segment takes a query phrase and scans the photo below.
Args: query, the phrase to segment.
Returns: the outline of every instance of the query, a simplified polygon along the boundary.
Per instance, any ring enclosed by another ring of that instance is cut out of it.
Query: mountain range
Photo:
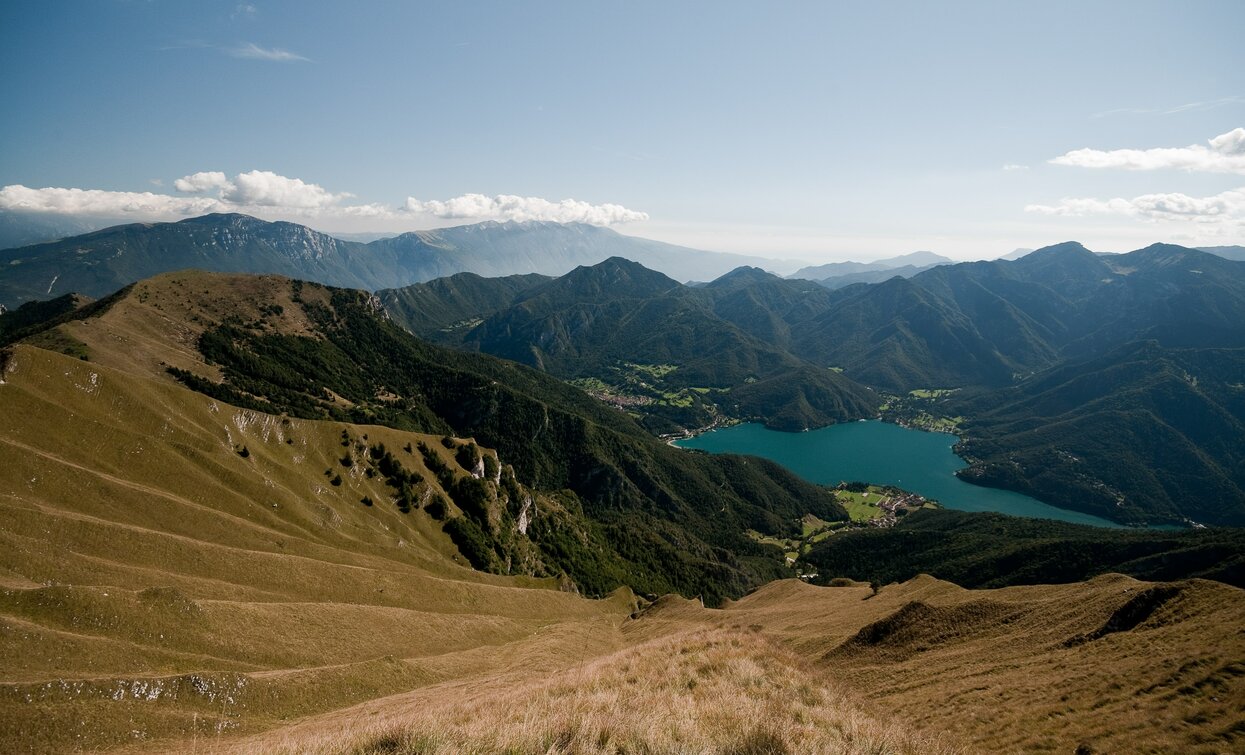
[[[1245,264],[1189,248],[1158,244],[1126,254],[1100,255],[1072,242],[1033,251],[1016,260],[939,265],[914,276],[832,289],[810,281],[781,277],[744,265],[703,285],[691,286],[627,259],[608,257],[555,278],[536,272],[490,278],[468,272],[400,288],[380,288],[377,269],[433,269],[478,247],[481,259],[520,261],[530,268],[543,244],[560,265],[571,264],[587,239],[635,246],[636,240],[593,227],[549,224],[485,224],[353,245],[294,225],[223,214],[170,224],[122,226],[47,245],[4,252],[0,289],[46,299],[47,281],[98,296],[147,269],[187,265],[260,271],[319,271],[317,278],[366,278],[389,317],[411,333],[456,349],[486,353],[526,364],[628,412],[651,434],[679,433],[745,418],[792,431],[873,416],[911,402],[908,393],[933,388],[964,390],[935,402],[935,413],[963,417],[961,453],[972,463],[965,479],[1027,492],[1046,501],[1128,522],[1242,522],[1245,470],[1235,449],[1245,446],[1235,355],[1245,348]],[[0,319],[0,332],[19,334],[38,321],[83,304],[73,297],[11,312]],[[1194,407],[1209,419],[1203,424],[1182,422],[1179,414]],[[440,249],[423,256],[402,249]]]
[[[556,275],[615,256],[625,256],[683,280],[716,276],[742,265],[767,263],[758,258],[697,250],[631,237],[595,225],[540,222],[490,222],[386,237],[367,243],[343,240],[288,222],[267,222],[241,214],[213,214],[172,223],[142,223],[117,226],[59,240],[0,251],[0,303],[10,309],[24,302],[71,292],[97,297],[146,277],[173,270],[192,268],[224,272],[270,273],[337,286],[372,290],[402,286],[466,271],[488,276],[534,273]]]
[[[830,289],[835,289],[856,283],[879,283],[896,276],[908,277],[940,265],[953,264],[956,260],[928,251],[920,251],[867,263],[849,261],[802,267],[787,278],[813,280]]]
[[[1237,750],[1245,592],[1205,577],[1239,583],[1239,536],[1233,532],[1129,533],[945,511],[918,511],[892,530],[836,531],[813,550],[822,587],[782,578],[740,597],[752,580],[792,574],[773,545],[740,553],[727,533],[751,526],[789,536],[811,512],[835,516],[820,494],[756,459],[709,457],[668,449],[572,389],[521,366],[421,345],[391,325],[369,295],[270,277],[181,272],[143,281],[119,294],[54,315],[51,326],[0,352],[1,488],[0,611],[7,662],[0,665],[0,749],[7,751],[476,752],[621,751],[958,753],[963,751],[1132,750],[1139,743],[1165,751]],[[914,572],[927,566],[992,589],[970,590]],[[686,595],[642,596],[616,584],[674,585]],[[562,476],[560,454],[591,461],[584,477]],[[737,599],[714,609],[710,583]],[[710,548],[694,532],[706,525],[719,536]],[[1139,582],[1112,569],[1168,582]],[[394,427],[425,423],[433,434]]]
[[[0,210],[0,249],[5,249],[56,241],[68,237],[87,233],[109,227],[124,224],[121,220],[100,218],[91,216],[69,215],[56,213],[28,212],[9,210]]]
[[[1097,491],[1093,477],[1125,498],[1108,498],[1117,518],[1233,517],[1230,475],[1239,469],[1242,349],[1215,322],[1234,315],[1235,272],[1180,247],[1144,250],[1109,261],[1125,293],[1097,287],[1075,247],[1040,250],[1020,270],[943,267],[912,278],[837,290],[744,267],[694,288],[643,266],[613,257],[559,276],[463,274],[376,294],[274,276],[181,270],[143,279],[95,299],[69,293],[0,314],[0,750],[55,751],[589,752],[1236,751],[1244,613],[1239,530],[1123,531],[920,508],[890,528],[853,527],[835,491],[811,485],[762,458],[708,455],[668,447],[634,419],[657,401],[619,411],[567,382],[618,398],[662,395],[670,410],[876,413],[878,400],[903,397],[863,386],[861,362],[841,372],[796,353],[810,321],[868,322],[888,336],[908,316],[913,375],[935,375],[946,345],[928,334],[974,334],[997,351],[1022,322],[1049,350],[1050,366],[998,385],[977,381],[932,396],[924,408],[967,407],[966,451],[991,482],[1057,495],[1070,480],[1078,498]],[[1006,328],[972,321],[991,311],[987,293],[1016,295]],[[1095,301],[1107,315],[1099,323],[1067,322],[1069,310]],[[1027,296],[1040,285],[1065,297],[1050,313]],[[805,538],[812,547],[792,564],[777,543]],[[1177,306],[1147,317],[1131,305],[1165,297]],[[883,292],[909,302],[892,310],[889,331]],[[529,366],[481,352],[512,349]]]
[[[872,391],[835,372],[817,367],[720,317],[714,305],[757,276],[773,277],[754,268],[742,268],[706,286],[691,288],[629,260],[613,258],[550,280],[503,278],[492,282],[488,295],[473,289],[488,284],[467,274],[377,295],[395,321],[424,338],[517,361],[597,391],[597,395],[632,399],[629,409],[642,415],[651,431],[668,432],[707,425],[724,415],[761,419],[774,426],[792,430],[873,416],[879,401]],[[468,293],[473,300],[488,301],[483,309],[470,313],[459,293]]]
[[[964,478],[1028,493],[1049,502],[1126,522],[1245,522],[1245,467],[1236,449],[1245,447],[1245,419],[1237,361],[1245,346],[1245,266],[1208,253],[1164,244],[1105,258],[1070,242],[1036,251],[1018,260],[943,265],[913,277],[831,291],[808,281],[782,279],[755,268],[741,268],[706,285],[688,287],[625,260],[612,260],[553,279],[478,279],[464,275],[378,294],[395,321],[422,337],[519,361],[572,381],[642,417],[649,429],[663,433],[727,418],[758,419],[780,429],[793,430],[874,415],[888,393],[901,396],[928,388],[967,389],[937,403],[940,414],[966,417],[960,450],[972,463]]]

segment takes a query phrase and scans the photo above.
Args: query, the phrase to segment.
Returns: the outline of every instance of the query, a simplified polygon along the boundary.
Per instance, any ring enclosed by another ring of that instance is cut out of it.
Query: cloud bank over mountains
[[[1230,173],[1245,175],[1245,128],[1238,128],[1208,140],[1209,146],[1194,144],[1186,147],[1170,148],[1100,150],[1086,148],[1071,151],[1050,160],[1051,164],[1092,168],[1110,168],[1139,171],[1170,169],[1201,172]]]
[[[1237,238],[1245,234],[1245,187],[1227,190],[1211,196],[1199,197],[1180,192],[1151,193],[1129,198],[1118,197],[1109,199],[1082,197],[1063,198],[1054,204],[1030,204],[1025,207],[1027,212],[1050,216],[1067,216],[1118,215],[1151,222],[1180,222],[1192,224],[1202,236]],[[1086,148],[1071,151],[1050,160],[1051,164],[1087,168],[1138,171],[1174,170],[1189,172],[1245,175],[1245,128],[1239,127],[1208,140],[1207,145],[1167,148],[1098,150]]]
[[[1223,192],[1209,197],[1194,197],[1181,193],[1159,193],[1143,195],[1131,199],[1117,198],[1105,200],[1090,198],[1066,198],[1054,205],[1027,205],[1026,211],[1047,215],[1084,216],[1098,214],[1121,214],[1148,220],[1187,220],[1200,223],[1221,223],[1228,221],[1245,222],[1245,188]]]
[[[615,224],[648,220],[649,214],[628,209],[616,204],[592,205],[586,202],[570,199],[553,202],[542,198],[507,195],[487,196],[480,194],[468,194],[444,201],[421,201],[409,196],[403,208],[408,212],[428,214],[440,218],[485,218],[516,221],[539,220],[562,222],[578,222],[604,226]]]
[[[351,203],[355,195],[345,192],[332,192],[319,185],[268,171],[254,170],[230,177],[219,171],[202,171],[178,178],[172,183],[177,194],[52,187],[32,188],[17,184],[0,187],[0,210],[121,218],[148,221],[172,220],[214,212],[241,212],[271,219],[316,220],[346,220],[363,218],[406,224],[432,220],[536,220],[585,223],[602,226],[648,220],[648,214],[610,203],[595,204],[575,199],[549,200],[544,198],[470,193],[444,200],[421,200],[410,196],[397,208],[379,203]]]

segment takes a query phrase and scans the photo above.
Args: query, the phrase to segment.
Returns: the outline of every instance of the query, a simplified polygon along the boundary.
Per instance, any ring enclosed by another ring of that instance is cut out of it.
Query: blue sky
[[[612,225],[622,232],[705,248],[811,260],[868,259],[926,248],[956,258],[987,257],[1073,238],[1101,250],[1121,251],[1160,241],[1193,244],[1245,243],[1245,129],[1245,2],[844,3],[542,2],[194,2],[101,0],[94,2],[11,2],[0,4],[0,99],[0,208],[168,219],[211,209],[234,209],[332,231],[407,230],[493,218],[578,219]]]

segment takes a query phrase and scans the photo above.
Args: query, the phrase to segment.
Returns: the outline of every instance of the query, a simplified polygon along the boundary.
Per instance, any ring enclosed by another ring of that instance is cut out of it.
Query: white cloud
[[[278,48],[264,48],[252,43],[229,49],[228,53],[234,57],[279,62],[309,62],[308,58],[289,51]]]
[[[333,194],[316,184],[309,184],[300,179],[287,177],[268,171],[253,170],[230,179],[222,172],[216,171],[195,173],[178,179],[174,182],[174,188],[181,193],[198,194],[215,191],[221,201],[239,206],[308,209],[330,207],[353,195],[345,193]]]
[[[521,221],[534,220],[561,222],[578,222],[604,226],[615,224],[648,220],[647,213],[635,211],[616,204],[593,205],[583,201],[569,199],[553,202],[542,198],[505,195],[488,196],[481,194],[466,194],[452,199],[422,201],[409,196],[403,208],[408,212],[449,219],[488,219]]]
[[[1245,187],[1206,197],[1194,197],[1181,193],[1160,193],[1143,195],[1131,199],[1117,198],[1104,200],[1092,198],[1066,198],[1054,205],[1033,204],[1025,208],[1027,212],[1056,216],[1122,215],[1148,221],[1180,221],[1245,231]]]
[[[1029,170],[1029,166],[1020,164],[1013,164],[1009,163],[1002,166],[1002,170],[1008,172]]]
[[[213,171],[211,172],[199,172],[175,180],[174,187],[177,191],[185,193],[202,193],[207,191],[224,189],[232,185],[223,172]]]
[[[0,188],[0,209],[150,220],[171,220],[214,212],[239,212],[271,219],[288,219],[303,222],[314,220],[355,227],[367,224],[366,230],[377,230],[376,225],[407,228],[422,215],[426,219],[460,219],[545,220],[603,225],[647,220],[649,215],[614,204],[595,205],[571,199],[555,202],[535,197],[466,195],[444,201],[423,202],[409,197],[401,208],[379,203],[349,204],[352,194],[330,192],[320,185],[266,171],[254,170],[230,177],[219,171],[196,172],[174,180],[173,187],[181,195],[52,187],[38,189],[14,184]]]
[[[1169,148],[1100,150],[1088,149],[1073,150],[1050,160],[1052,164],[1093,168],[1111,168],[1140,171],[1166,169],[1176,169],[1194,172],[1233,173],[1245,174],[1245,128],[1238,128],[1208,140],[1208,146],[1194,144],[1186,147]]]
[[[6,186],[0,189],[0,209],[160,220],[192,216],[209,212],[240,212],[265,215],[282,215],[305,218],[337,213],[344,216],[363,217],[395,216],[396,212],[381,205],[344,206],[343,201],[351,197],[348,193],[334,194],[315,184],[265,171],[254,170],[229,178],[220,171],[197,172],[175,180],[173,186],[178,192],[192,196],[50,187],[34,189],[19,185]]]
[[[170,219],[224,210],[218,199],[204,197],[179,197],[149,192],[123,192],[69,188],[47,188],[33,189],[19,185],[10,185],[0,188],[0,209],[78,215],[93,215],[109,217],[133,216],[142,219]]]
[[[237,205],[292,208],[317,208],[331,206],[352,195],[346,194],[332,194],[316,184],[308,184],[299,179],[284,177],[269,171],[254,170],[236,176],[230,185],[222,187],[221,199]]]

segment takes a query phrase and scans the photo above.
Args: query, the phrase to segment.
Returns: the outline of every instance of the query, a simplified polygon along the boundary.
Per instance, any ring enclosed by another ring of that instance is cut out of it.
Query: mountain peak
[[[1093,255],[1093,253],[1078,241],[1068,241],[1040,248],[1026,254],[1019,259],[1030,261],[1045,257],[1060,255]]]
[[[621,283],[625,281],[646,283],[664,291],[682,284],[661,273],[650,269],[639,263],[621,256],[612,256],[594,265],[581,266],[567,274],[564,279],[577,274],[582,277],[590,276],[599,279],[612,279]]]
[[[1158,242],[1145,247],[1136,251],[1151,254],[1182,255],[1201,251],[1182,246]]]
[[[1083,294],[1095,289],[1105,280],[1114,278],[1116,274],[1111,265],[1078,242],[1070,241],[1038,249],[1008,264],[1010,270],[1030,280],[1040,280],[1046,285],[1065,294]]]
[[[758,267],[750,266],[740,266],[707,284],[705,288],[713,288],[717,289],[745,287],[756,283],[783,279]]]
[[[577,302],[592,302],[621,299],[644,298],[655,296],[680,287],[680,283],[659,272],[651,270],[640,264],[622,257],[615,256],[593,265],[580,266],[547,284],[533,289],[525,299],[546,298],[562,303]]]
[[[910,265],[916,267],[925,267],[929,266],[955,263],[954,259],[929,251],[918,251],[889,258],[876,260],[873,264],[879,265],[889,268],[897,268]]]
[[[270,222],[253,216],[241,213],[209,213],[204,215],[185,219],[175,222],[178,225],[270,225]]]
[[[1114,257],[1111,261],[1114,266],[1128,272],[1143,270],[1157,271],[1163,269],[1192,271],[1195,267],[1198,272],[1209,270],[1227,270],[1239,266],[1238,262],[1227,261],[1221,256],[1199,249],[1164,243],[1155,243],[1141,249]]]
[[[1015,270],[1037,270],[1080,265],[1087,265],[1096,268],[1106,268],[1105,264],[1100,257],[1077,241],[1068,241],[1040,248],[1011,262]]]

